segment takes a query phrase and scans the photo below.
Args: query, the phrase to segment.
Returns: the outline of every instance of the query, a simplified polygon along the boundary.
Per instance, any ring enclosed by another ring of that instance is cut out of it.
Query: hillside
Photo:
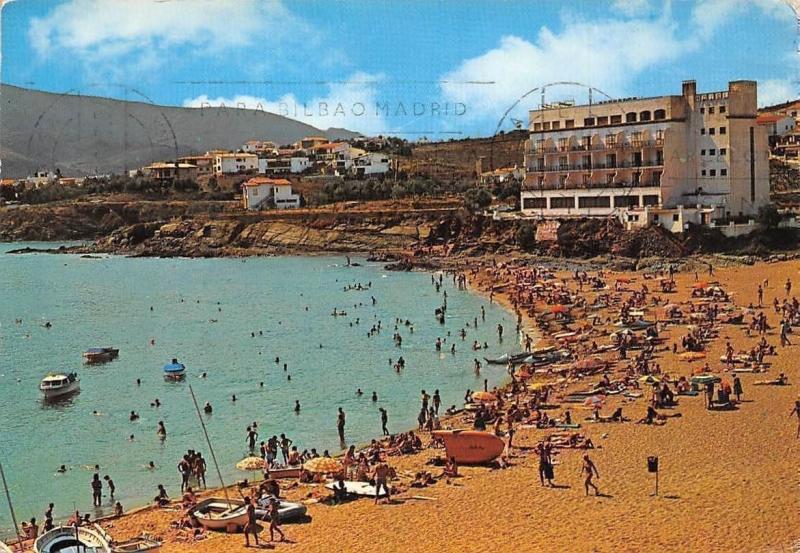
[[[23,177],[37,170],[59,168],[64,175],[77,176],[126,171],[161,159],[173,159],[178,155],[201,153],[214,148],[235,149],[252,138],[270,140],[280,144],[292,143],[308,135],[323,135],[333,139],[354,137],[359,134],[339,128],[322,131],[304,123],[264,111],[230,108],[188,108],[153,105],[144,101],[124,101],[76,94],[57,94],[26,89],[8,85],[0,85],[0,158],[2,162],[2,176],[6,178]]]

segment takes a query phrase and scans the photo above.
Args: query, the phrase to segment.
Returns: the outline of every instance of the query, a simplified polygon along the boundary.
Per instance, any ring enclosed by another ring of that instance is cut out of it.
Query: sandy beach
[[[611,288],[620,277],[628,290],[639,290],[645,283],[653,294],[680,305],[688,300],[697,281],[718,282],[738,308],[757,303],[757,287],[767,279],[763,310],[771,327],[765,338],[776,347],[778,355],[766,357],[767,372],[740,375],[745,394],[734,410],[708,411],[703,396],[679,397],[678,406],[662,413],[681,413],[662,425],[635,424],[646,412],[650,392],[645,384],[640,399],[609,396],[601,411],[606,415],[620,405],[631,422],[602,424],[585,421],[592,411],[579,405],[563,405],[550,416],[569,408],[582,433],[596,445],[588,452],[599,469],[601,497],[585,496],[580,471],[583,450],[564,450],[556,457],[554,489],[539,485],[537,455],[531,450],[551,429],[517,428],[508,468],[460,467],[460,477],[421,489],[407,488],[414,471],[426,469],[437,475],[441,469],[424,465],[429,458],[442,453],[442,449],[424,449],[418,454],[388,458],[400,477],[394,483],[401,491],[393,504],[376,505],[364,499],[332,507],[317,500],[330,494],[320,485],[297,485],[285,491],[287,499],[307,502],[311,522],[282,526],[290,542],[273,544],[278,549],[299,549],[303,551],[473,551],[485,549],[513,551],[793,551],[792,544],[800,540],[798,506],[797,421],[788,416],[798,395],[799,373],[793,362],[799,338],[789,335],[795,346],[779,347],[779,315],[771,306],[774,297],[784,300],[786,278],[797,279],[800,261],[717,268],[714,274],[676,273],[677,293],[654,292],[655,282],[638,273],[607,273],[604,278]],[[102,524],[117,540],[146,532],[165,538],[164,553],[245,551],[243,536],[212,533],[195,543],[169,525],[181,512],[149,508]],[[706,345],[705,358],[689,362],[671,349],[687,332],[685,323],[660,331],[665,341],[657,346],[653,361],[673,377],[689,376],[707,361],[714,373],[729,379],[720,360],[729,341],[737,352],[752,348],[761,337],[745,333],[747,325],[718,324],[719,335]],[[647,457],[655,454],[660,460],[659,496],[654,497],[654,475],[647,472]],[[558,388],[558,394],[587,387],[599,379],[599,373]],[[755,386],[754,381],[775,378],[781,371],[789,377],[789,386]],[[484,289],[498,281],[484,270],[469,284]],[[604,324],[591,328],[597,344],[608,343],[609,326]],[[583,309],[573,309],[574,327],[589,324]],[[465,428],[469,423],[459,417],[442,420],[445,427]],[[646,309],[646,319],[663,318],[662,307]],[[577,289],[569,274],[559,274],[570,288]],[[504,291],[494,295],[495,301],[510,302]],[[620,371],[623,363],[617,363],[610,376]],[[547,311],[543,305],[537,305],[536,314]],[[582,292],[590,301],[596,292]],[[616,351],[604,355],[616,361]]]

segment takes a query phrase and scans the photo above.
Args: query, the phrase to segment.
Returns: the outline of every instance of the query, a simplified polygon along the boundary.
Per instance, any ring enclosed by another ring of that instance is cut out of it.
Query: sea
[[[201,408],[208,401],[214,413],[202,415],[225,483],[255,476],[235,469],[236,462],[247,456],[246,427],[257,421],[260,441],[284,432],[299,448],[338,453],[337,408],[345,409],[347,444],[361,444],[381,434],[379,406],[388,410],[390,432],[416,428],[421,390],[441,392],[443,408],[462,405],[466,390],[500,385],[507,377],[504,367],[484,364],[478,375],[473,361],[518,350],[514,316],[482,296],[458,289],[447,274],[438,293],[428,273],[386,271],[382,265],[354,257],[349,267],[344,256],[189,259],[6,253],[20,247],[53,248],[62,244],[18,243],[0,245],[0,458],[18,523],[34,516],[40,521],[49,502],[55,503],[55,518],[66,519],[75,509],[97,516],[111,512],[112,502],[105,488],[102,508],[92,508],[90,481],[96,465],[116,483],[116,498],[127,509],[150,502],[162,483],[172,497],[180,496],[180,478],[175,466],[187,449],[200,450],[209,461],[208,486],[219,484],[190,391],[191,387]],[[59,402],[44,402],[37,385],[51,371],[77,371],[81,382],[80,392]],[[83,365],[82,353],[90,347],[119,347],[119,358],[104,365]],[[165,382],[162,368],[174,358],[187,366],[184,382]],[[9,508],[0,495],[0,536],[14,533]],[[445,323],[438,322],[434,311],[447,302]],[[156,431],[159,420],[164,422],[168,435],[162,442]],[[398,373],[392,366],[402,355],[406,367]],[[488,344],[488,350],[473,351],[473,342]],[[497,324],[504,325],[504,343],[498,339]],[[437,336],[445,342],[440,353],[434,349]],[[135,423],[128,419],[132,410],[141,416]],[[402,346],[395,345],[395,332],[402,336]]]

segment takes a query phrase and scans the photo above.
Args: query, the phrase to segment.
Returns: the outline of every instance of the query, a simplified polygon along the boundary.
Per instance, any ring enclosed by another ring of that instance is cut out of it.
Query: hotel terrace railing
[[[583,190],[606,189],[623,189],[653,187],[660,187],[660,182],[656,181],[641,181],[639,182],[625,182],[603,183],[568,183],[564,184],[556,183],[547,183],[527,182],[523,185],[522,189],[526,191],[556,190]]]
[[[656,160],[644,161],[637,163],[626,161],[611,163],[600,163],[586,164],[582,163],[576,164],[558,164],[541,166],[537,164],[533,164],[526,168],[528,172],[542,173],[549,172],[582,171],[607,170],[614,169],[630,169],[660,167],[663,166],[663,161]]]
[[[664,143],[664,138],[657,138],[652,140],[635,140],[616,142],[604,142],[597,144],[562,145],[550,146],[539,146],[534,144],[528,152],[532,154],[575,152],[582,152],[601,151],[625,149],[639,149],[647,147],[662,147]]]

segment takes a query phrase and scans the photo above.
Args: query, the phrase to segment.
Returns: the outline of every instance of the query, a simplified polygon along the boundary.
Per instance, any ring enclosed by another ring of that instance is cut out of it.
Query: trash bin
[[[653,473],[657,473],[658,471],[658,457],[656,456],[649,456],[647,460],[648,472]]]

